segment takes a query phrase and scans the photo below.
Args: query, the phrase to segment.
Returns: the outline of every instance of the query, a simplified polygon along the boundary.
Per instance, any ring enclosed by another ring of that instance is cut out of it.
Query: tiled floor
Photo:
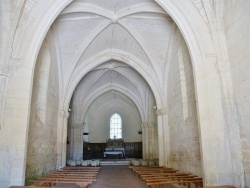
[[[127,166],[118,166],[112,165],[110,166],[102,166],[100,171],[97,177],[97,181],[93,183],[93,184],[88,187],[92,188],[147,188],[147,185],[140,180],[139,178],[134,175],[133,174]]]

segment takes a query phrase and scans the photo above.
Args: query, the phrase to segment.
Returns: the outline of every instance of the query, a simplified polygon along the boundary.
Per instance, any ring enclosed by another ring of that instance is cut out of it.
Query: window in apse
[[[121,116],[117,113],[116,113],[112,115],[110,119],[110,138],[113,139],[118,139],[122,138],[122,121]]]

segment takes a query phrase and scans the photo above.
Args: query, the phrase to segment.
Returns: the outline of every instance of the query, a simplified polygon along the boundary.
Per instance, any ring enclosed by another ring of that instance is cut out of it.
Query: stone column
[[[62,168],[66,166],[66,157],[67,139],[67,126],[69,114],[67,111],[61,110],[63,111],[59,111],[58,116],[58,121],[57,138],[57,169],[58,169]]]
[[[169,164],[168,155],[169,157],[169,126],[168,121],[167,110],[165,109],[158,109],[156,110],[158,129],[158,136],[159,154],[159,165],[162,166],[168,166]]]
[[[145,133],[146,135],[145,127],[145,123],[143,123],[145,122],[141,123],[142,133],[142,156],[143,154],[142,158],[145,159],[146,159],[146,139],[145,141],[146,138]]]
[[[148,122],[147,125],[148,129],[148,133],[149,149],[149,158],[147,159],[153,159],[154,157],[154,146],[155,148],[154,143],[154,123],[152,122]]]
[[[82,123],[73,123],[70,125],[71,131],[71,141],[69,142],[73,142],[71,144],[72,149],[71,158],[73,160],[82,160],[83,158],[83,129],[84,124]]]
[[[143,159],[153,159],[154,153],[154,123],[152,122],[143,122],[141,126],[142,126],[142,133],[143,149]]]
[[[4,107],[4,103],[5,99],[4,101],[5,96],[7,83],[9,78],[9,75],[2,70],[0,68],[0,130],[2,125],[3,111]]]
[[[154,122],[153,129],[153,134],[152,132],[154,140],[153,145],[154,143],[153,148],[153,159],[158,159],[159,155],[159,150],[158,146],[159,148],[158,141],[158,137],[157,126],[157,122]]]
[[[149,129],[148,124],[146,121],[144,124],[145,141],[145,159],[149,159],[150,153],[150,147],[149,144],[150,146],[149,137]]]

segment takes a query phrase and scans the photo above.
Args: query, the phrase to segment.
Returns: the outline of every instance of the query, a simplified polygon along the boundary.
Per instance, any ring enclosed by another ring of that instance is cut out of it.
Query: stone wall
[[[174,37],[175,42],[173,45],[171,63],[169,71],[168,84],[168,105],[170,144],[170,157],[169,155],[170,163],[169,161],[170,166],[183,171],[187,172],[191,172],[198,175],[201,175],[201,161],[199,139],[196,105],[195,100],[195,96],[194,85],[191,61],[189,53],[186,44],[181,34],[178,30]]]
[[[50,35],[48,35],[46,39],[41,48],[37,61],[34,76],[33,89],[31,105],[31,109],[28,140],[26,178],[28,179],[32,179],[44,173],[50,172],[55,170],[56,166],[56,138],[57,128],[58,106],[59,95],[58,90],[58,84],[57,63],[55,58],[53,55],[53,44],[50,43]]]
[[[92,143],[106,143],[106,139],[108,139],[110,135],[109,136],[110,130],[110,117],[115,113],[121,114],[120,115],[122,119],[122,136],[125,142],[141,142],[142,140],[142,135],[137,133],[140,128],[140,117],[138,113],[136,114],[128,108],[123,104],[118,102],[114,102],[109,104],[107,104],[104,109],[103,107],[99,112],[98,110],[98,106],[92,108],[90,112],[89,113],[90,118],[91,116],[89,123],[89,142]]]
[[[226,38],[228,47],[228,52],[233,85],[235,96],[234,96],[236,103],[237,112],[240,128],[241,146],[243,159],[245,175],[246,187],[250,187],[250,128],[249,124],[250,120],[249,112],[250,106],[250,62],[250,24],[249,20],[250,14],[249,10],[250,8],[250,0],[243,0],[239,1],[235,0],[230,1],[225,1],[225,5],[224,9],[225,27]]]

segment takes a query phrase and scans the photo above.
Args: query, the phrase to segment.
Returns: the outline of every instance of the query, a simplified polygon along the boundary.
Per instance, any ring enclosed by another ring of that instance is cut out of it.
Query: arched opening
[[[117,113],[114,113],[110,118],[110,137],[108,138],[115,139],[122,139],[122,120],[121,116]]]
[[[157,130],[157,126],[152,127],[151,134],[146,133],[140,134],[142,130],[141,125],[150,121],[152,125],[156,125],[156,116],[154,112],[155,101],[153,93],[144,78],[134,69],[127,64],[121,62],[116,60],[110,60],[105,63],[101,64],[90,71],[81,79],[76,88],[72,97],[70,104],[71,113],[70,114],[68,128],[68,135],[70,148],[68,148],[67,159],[71,160],[94,159],[102,159],[104,155],[105,146],[109,145],[106,140],[116,140],[121,138],[123,142],[124,157],[127,158],[149,158],[147,159],[157,158],[158,154],[157,147],[152,147],[158,145]],[[118,130],[114,131],[111,131],[111,116],[118,113],[122,119],[122,134],[120,136],[116,134]],[[148,137],[152,138],[150,143],[143,142]],[[82,138],[77,141],[76,138]],[[83,151],[79,149],[83,147]],[[146,114],[150,114],[150,117]],[[85,132],[86,134],[82,136]],[[144,155],[142,153],[143,149]]]
[[[112,102],[107,103],[104,99],[112,96],[115,102],[114,91],[118,91],[125,96],[121,109],[125,109],[125,103],[132,101],[131,109],[135,109],[137,116],[130,126],[136,125],[132,130],[137,135],[133,139],[140,137],[143,147],[143,159],[154,159],[160,157],[161,165],[166,164],[176,166],[180,169],[192,171],[197,174],[201,174],[201,162],[199,158],[199,149],[198,126],[196,116],[196,110],[193,84],[191,78],[193,77],[190,59],[186,44],[172,19],[158,6],[152,0],[150,3],[137,9],[138,3],[132,3],[131,7],[136,8],[130,13],[126,13],[126,6],[121,8],[118,14],[119,22],[113,21],[113,17],[88,8],[88,4],[76,2],[68,6],[57,19],[50,30],[51,35],[50,42],[55,46],[54,59],[58,66],[58,87],[59,109],[64,109],[64,113],[71,109],[68,124],[68,135],[58,119],[57,142],[61,143],[61,147],[57,148],[57,167],[64,166],[66,161],[65,141],[67,136],[70,142],[67,157],[72,160],[80,160],[84,159],[83,148],[83,140],[102,143],[111,135],[102,134],[110,129],[104,129],[101,122],[100,116],[96,112],[108,112],[104,107],[111,109]],[[184,129],[175,127],[182,123],[189,126],[190,136],[186,138]],[[191,162],[182,157],[182,148],[189,148],[184,155],[194,158]],[[157,121],[156,119],[163,118],[167,115],[164,109],[170,109],[169,120]],[[177,147],[166,151],[171,142]],[[185,59],[177,49],[185,50]],[[191,88],[192,98],[188,98],[188,88]],[[163,148],[159,157],[158,142]],[[107,86],[107,93],[101,92],[103,86]],[[159,37],[157,38],[148,37],[148,33]],[[174,131],[165,129],[169,126],[173,126]],[[181,91],[171,96],[173,90]],[[188,155],[195,150],[198,155]],[[184,138],[186,144],[180,145]],[[163,135],[158,139],[159,131]],[[160,125],[163,131],[157,130]],[[183,100],[180,104],[178,96]],[[142,135],[138,135],[138,131],[142,131]],[[93,137],[93,132],[99,137]],[[82,135],[85,131],[89,135]],[[173,41],[182,41],[177,44]],[[179,58],[179,63],[174,61]],[[67,122],[67,117],[62,120]],[[73,34],[71,28],[75,28]],[[153,107],[157,105],[157,111]],[[180,137],[176,137],[177,131]],[[129,133],[123,135],[134,135]],[[186,169],[189,165],[193,167]],[[184,116],[179,116],[180,112]],[[185,116],[185,121],[181,120]]]
[[[226,120],[222,114],[217,120],[212,115],[216,116],[216,112],[222,112],[223,104],[227,106],[227,97],[223,97],[221,102],[215,97],[227,95],[224,88],[220,88],[220,83],[223,82],[223,72],[217,77],[217,67],[212,65],[217,65],[216,54],[213,41],[205,22],[200,14],[195,8],[191,1],[158,1],[158,3],[169,13],[180,29],[189,48],[192,60],[196,95],[195,94],[198,113],[198,120],[201,149],[202,155],[207,157],[202,158],[202,167],[204,174],[206,185],[211,185],[221,183],[231,183],[232,181],[227,179],[224,171],[228,171],[235,178],[237,173],[242,175],[242,168],[231,169],[230,164],[235,160],[239,159],[232,157],[228,149],[231,143],[226,141],[221,144],[215,143],[221,143],[219,137],[215,132],[223,133],[222,137],[229,139],[227,132],[220,131],[225,128]],[[14,79],[18,80],[24,77],[28,79],[28,84],[24,85],[22,89],[28,97],[25,102],[23,109],[25,117],[28,119],[30,110],[29,103],[31,96],[32,72],[38,52],[43,40],[52,23],[59,14],[71,1],[55,2],[50,2],[44,1],[44,6],[49,8],[40,9],[35,15],[31,13],[28,21],[21,19],[20,29],[13,43],[13,58],[19,58],[24,67],[16,72]],[[65,128],[69,103],[70,100],[64,100],[64,94],[70,84],[64,87],[63,79],[59,79],[60,83],[59,96],[60,94],[58,126],[59,125],[57,155],[60,159],[59,160],[62,166],[66,160],[62,157],[65,155],[64,146],[66,143]],[[20,171],[20,175],[16,179],[21,185],[24,175],[24,171],[26,151],[27,146],[26,143],[27,137],[22,135],[27,135],[28,129],[28,120],[22,122],[23,127],[21,135],[19,131],[13,135],[16,139],[9,143],[10,147],[15,148],[17,144],[20,146],[22,153],[20,158],[22,162],[16,168]],[[159,97],[156,97],[158,112],[158,124],[164,125],[168,120],[166,105],[162,96],[166,96],[166,93],[158,91]],[[159,146],[160,156],[163,156],[162,161],[167,161],[168,147],[167,148],[168,138],[166,140],[163,134],[159,143],[165,143]],[[213,156],[209,155],[211,150],[215,151],[215,155],[220,154],[223,150],[224,161],[213,161]],[[165,84],[162,82],[160,87],[150,85],[154,93]],[[212,133],[208,135],[205,134],[208,126],[213,126]],[[14,119],[12,122],[19,122],[14,112],[10,117]],[[158,75],[157,68],[149,66],[145,69],[154,70]],[[11,124],[8,128],[14,128],[21,124],[18,123]],[[213,84],[217,87],[213,91],[213,95],[209,95]],[[161,126],[159,132],[164,133],[169,131],[167,130],[163,131],[165,127]],[[213,105],[205,105],[212,102],[214,98],[218,102]],[[109,21],[115,24],[118,20],[115,17]],[[154,77],[151,81],[155,83],[161,79]],[[212,175],[214,171],[218,172],[218,179]],[[11,105],[7,103],[6,108],[14,109]],[[10,89],[20,89],[17,84]],[[232,112],[225,112],[227,118]],[[68,74],[65,78],[73,77],[72,74]],[[58,60],[60,57],[61,52],[57,52]],[[148,59],[153,58],[147,53]],[[146,51],[150,51],[148,48],[142,48]],[[159,61],[153,61],[154,66]],[[208,74],[207,67],[212,74]],[[10,171],[15,169],[14,167],[10,167]],[[104,17],[109,19],[109,14]],[[215,169],[209,169],[211,165]],[[124,28],[129,29],[127,24]],[[7,130],[3,133],[9,134]],[[186,10],[190,14],[185,14]],[[59,68],[59,73],[63,70]],[[92,54],[90,50],[88,55]],[[142,47],[144,43],[140,43]],[[71,52],[67,54],[75,54]],[[56,43],[57,47],[60,44]],[[209,113],[210,116],[205,115]]]

